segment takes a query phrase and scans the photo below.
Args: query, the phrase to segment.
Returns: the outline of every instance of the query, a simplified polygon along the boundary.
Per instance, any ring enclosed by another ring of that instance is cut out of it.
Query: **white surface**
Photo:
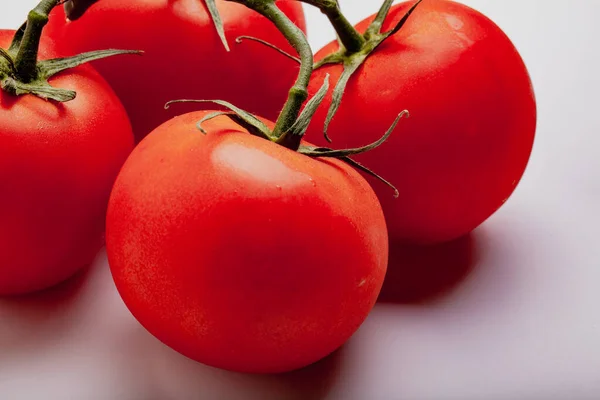
[[[0,300],[0,400],[138,400],[251,399],[438,400],[583,400],[600,398],[600,223],[600,138],[600,56],[598,52],[600,1],[499,0],[463,0],[467,4],[485,13],[500,25],[519,47],[532,75],[539,105],[539,125],[534,153],[524,180],[507,205],[474,234],[475,265],[471,274],[446,295],[433,302],[409,305],[379,304],[356,336],[335,356],[304,371],[277,377],[244,376],[211,369],[186,359],[160,344],[140,327],[124,307],[112,285],[103,253],[88,274],[50,293],[25,300]],[[17,27],[35,0],[2,0],[1,26]],[[315,49],[333,37],[319,12],[308,11],[310,36]],[[342,0],[342,7],[354,23],[376,10],[379,1]]]

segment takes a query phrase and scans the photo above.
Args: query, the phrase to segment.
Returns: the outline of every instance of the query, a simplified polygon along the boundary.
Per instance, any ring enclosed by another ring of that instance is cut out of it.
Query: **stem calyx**
[[[72,100],[76,97],[76,93],[71,90],[52,87],[48,81],[52,76],[64,71],[95,60],[122,54],[138,54],[142,52],[129,50],[104,50],[85,53],[70,57],[38,61],[38,54],[42,30],[48,22],[50,11],[59,4],[60,0],[42,0],[33,10],[29,12],[27,21],[16,31],[9,49],[0,49],[0,88],[9,94],[17,96],[31,94],[46,100],[53,100],[59,102],[64,102]]]
[[[383,24],[389,13],[393,0],[385,0],[374,20],[361,37],[363,40],[360,48],[351,48],[347,45],[348,39],[358,33],[354,27],[334,24],[340,43],[340,49],[319,61],[314,66],[314,70],[318,69],[325,65],[332,64],[339,64],[343,65],[343,70],[334,89],[331,102],[325,122],[323,133],[327,141],[331,142],[328,133],[328,128],[339,108],[347,85],[350,79],[376,49],[390,37],[397,33],[405,24],[411,15],[423,0],[417,0],[398,23],[390,31],[382,32]],[[300,0],[306,3],[320,7],[322,12],[326,13],[333,9],[328,3],[333,2],[337,4],[337,0]],[[338,6],[336,13],[341,14]]]

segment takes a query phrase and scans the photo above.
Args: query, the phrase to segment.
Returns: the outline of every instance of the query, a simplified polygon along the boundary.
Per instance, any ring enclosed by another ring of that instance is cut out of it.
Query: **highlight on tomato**
[[[101,76],[90,67],[80,65],[100,58],[132,52],[113,50],[92,52],[66,58],[58,58],[50,41],[40,41],[41,32],[47,22],[50,10],[57,5],[58,0],[42,0],[29,14],[28,20],[18,31],[0,30],[0,269],[0,295],[19,295],[48,288],[68,278],[81,268],[91,263],[103,244],[104,221],[111,188],[120,168],[133,147],[133,134],[125,111],[117,97]]]
[[[144,57],[119,60],[102,60],[94,65],[110,84],[124,104],[132,123],[137,142],[159,125],[181,112],[192,111],[199,108],[183,105],[176,111],[163,109],[164,103],[174,99],[196,97],[224,99],[265,118],[276,119],[299,68],[261,45],[250,41],[236,42],[247,36],[270,41],[288,52],[294,52],[283,36],[266,18],[239,4],[222,0],[179,0],[175,1],[155,0],[70,0],[65,3],[66,12],[62,7],[54,10],[46,35],[54,40],[58,54],[95,50],[101,48],[128,48],[144,50]],[[276,3],[298,27],[305,32],[306,26],[301,3],[290,0],[280,0]],[[223,28],[217,30],[211,18],[216,18]]]

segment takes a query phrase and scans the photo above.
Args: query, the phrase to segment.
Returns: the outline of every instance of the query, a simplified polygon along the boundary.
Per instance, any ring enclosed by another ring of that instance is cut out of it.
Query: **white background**
[[[506,206],[472,235],[474,260],[470,274],[455,285],[451,291],[429,302],[379,304],[356,336],[336,355],[306,370],[280,376],[246,376],[208,368],[179,356],[146,333],[127,312],[112,284],[103,253],[88,272],[53,291],[23,300],[0,300],[0,400],[171,400],[218,399],[471,400],[583,400],[600,399],[600,212],[600,44],[600,1],[498,0],[462,0],[490,17],[505,30],[522,53],[532,76],[540,109],[536,146],[524,180]],[[16,28],[36,0],[1,0],[0,26]],[[334,36],[318,11],[308,10],[310,40],[316,49]],[[377,10],[379,1],[344,0],[340,2],[353,23]]]

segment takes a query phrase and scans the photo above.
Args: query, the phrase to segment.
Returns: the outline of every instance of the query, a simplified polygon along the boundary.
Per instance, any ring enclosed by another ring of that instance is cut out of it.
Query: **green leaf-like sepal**
[[[61,72],[95,60],[122,54],[140,54],[140,51],[128,50],[104,50],[90,52],[70,57],[38,61],[38,54],[42,32],[49,20],[50,12],[59,4],[64,3],[59,0],[41,0],[28,14],[27,20],[14,34],[9,50],[0,49],[0,86],[6,92],[16,96],[30,94],[35,95],[43,99],[64,102],[72,100],[76,97],[76,93],[72,90],[57,88],[53,87],[49,84],[48,79]],[[71,6],[87,7],[95,1],[92,0],[82,0],[76,1],[70,0]]]
[[[13,58],[11,56],[7,51],[1,48],[0,49],[0,65],[3,69],[0,69],[0,74],[2,74],[11,75],[16,73],[16,69]]]
[[[322,103],[329,89],[329,79],[330,75],[326,74],[324,82],[319,90],[306,104],[303,110],[294,124],[290,128],[287,133],[302,137],[304,136],[311,121],[318,108]]]
[[[122,54],[139,54],[142,52],[127,50],[106,50],[90,52],[71,57],[39,61],[37,64],[37,78],[29,82],[24,82],[17,78],[16,69],[13,59],[9,51],[0,49],[0,65],[4,64],[4,68],[0,69],[1,88],[8,93],[17,96],[29,94],[37,96],[45,100],[51,100],[59,102],[67,102],[76,98],[76,91],[53,87],[48,83],[48,79],[57,74],[66,70],[71,69],[86,63],[96,60]]]
[[[215,26],[217,33],[221,40],[226,50],[229,52],[230,48],[225,35],[223,23],[216,5],[214,0],[205,0],[207,8]]]
[[[367,57],[367,55],[360,53],[350,56],[343,65],[344,69],[337,82],[333,92],[332,99],[325,122],[323,133],[326,140],[331,143],[331,139],[329,138],[328,131],[330,125],[341,104],[341,101],[350,78],[351,78],[359,67],[363,64]]]
[[[418,0],[407,12],[403,17],[396,25],[392,30],[385,33],[386,38],[395,34],[396,33],[404,26],[408,19],[416,9],[421,3],[424,0]]]
[[[390,127],[380,139],[368,145],[356,148],[337,150],[324,147],[305,146],[301,146],[298,150],[299,153],[312,157],[326,157],[337,158],[374,177],[394,189],[395,197],[398,197],[398,191],[393,184],[371,170],[354,160],[350,158],[350,156],[368,152],[380,146],[387,141],[397,126],[402,117],[410,117],[409,111],[405,110],[398,115],[393,123]]]
[[[27,22],[24,22],[16,32],[14,36],[8,51],[12,58],[16,57],[18,51],[21,45],[22,40],[24,35],[27,24]]]
[[[333,119],[338,111],[348,83],[351,77],[355,74],[358,69],[377,48],[390,37],[399,31],[405,24],[422,0],[418,0],[407,12],[394,28],[388,32],[382,33],[381,29],[386,18],[389,13],[393,0],[386,0],[380,9],[375,19],[367,29],[364,35],[366,42],[362,50],[358,52],[347,54],[346,50],[344,49],[330,55],[315,65],[315,69],[327,64],[341,63],[343,66],[343,71],[338,80],[334,89],[332,99],[324,125],[324,136],[327,141],[331,142],[328,133],[329,127]]]
[[[196,125],[197,129],[203,134],[206,135],[207,131],[203,128],[203,124],[208,121],[218,117],[221,116],[229,116],[233,114],[235,114],[231,111],[216,111],[218,112],[213,112],[208,114],[199,121]]]
[[[381,138],[374,142],[365,146],[355,148],[339,150],[333,150],[329,148],[321,147],[306,147],[300,152],[303,154],[312,156],[329,157],[339,158],[358,154],[370,151],[380,146],[387,141],[395,129],[401,118],[405,116],[409,118],[409,112],[404,109],[396,118],[391,126]]]
[[[301,65],[301,59],[295,56],[294,56],[282,49],[273,44],[266,41],[262,39],[251,36],[242,35],[235,39],[236,43],[239,44],[244,40],[248,40],[256,42],[278,52],[279,53],[284,56]]]
[[[97,60],[118,55],[131,54],[142,54],[142,51],[130,50],[120,50],[110,49],[108,50],[93,51],[70,57],[38,61],[38,68],[40,79],[47,79],[57,74],[66,70],[71,69],[86,63]]]
[[[291,127],[286,131],[277,139],[277,143],[282,145],[287,148],[294,150],[298,149],[309,125],[316,111],[323,101],[329,88],[329,74],[327,74],[323,84],[319,90],[306,104],[303,110]]]
[[[76,96],[76,92],[71,90],[61,89],[50,86],[47,82],[42,80],[26,83],[21,82],[11,77],[8,77],[2,80],[1,85],[2,89],[8,93],[17,96],[28,94],[31,94],[39,97],[45,100],[52,100],[60,102],[65,102],[73,100]]]
[[[252,134],[272,141],[271,130],[259,119],[250,113],[226,101],[220,100],[208,100],[182,99],[180,100],[172,100],[165,104],[165,109],[169,109],[172,104],[181,103],[213,103],[231,110],[242,122],[244,127],[246,127]],[[214,114],[211,118],[218,116]],[[238,120],[234,119],[234,121],[239,122]],[[207,121],[206,117],[203,121]]]

